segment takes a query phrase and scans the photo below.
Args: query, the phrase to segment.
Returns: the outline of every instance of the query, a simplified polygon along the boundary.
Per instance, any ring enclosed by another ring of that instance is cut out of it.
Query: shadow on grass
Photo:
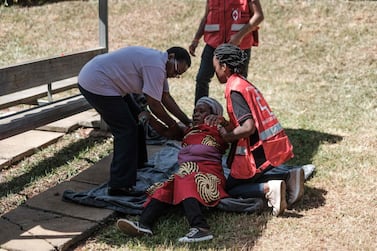
[[[289,137],[294,147],[294,152],[295,156],[289,163],[296,165],[302,165],[312,163],[313,158],[317,152],[320,145],[323,144],[335,144],[341,141],[343,138],[342,136],[325,133],[311,130],[299,129],[286,129],[285,131]],[[301,211],[316,208],[323,206],[326,202],[325,196],[328,192],[326,190],[313,187],[305,186],[305,193],[303,199],[299,205],[295,206],[296,211],[289,211],[284,215],[287,217],[303,217],[298,213]]]
[[[325,205],[326,201],[325,196],[327,193],[327,191],[323,189],[314,188],[314,187],[305,186],[305,193],[302,200],[301,201],[298,205],[294,206],[295,211],[289,211],[289,210],[284,213],[283,217],[290,218],[292,217],[299,218],[303,217],[303,215],[299,213],[302,211],[306,211],[311,209],[318,208],[324,205]]]
[[[289,129],[285,129],[285,130],[294,148],[293,149],[295,156],[289,163],[296,165],[302,165],[312,163],[312,158],[317,152],[320,145],[324,143],[329,144],[334,144],[342,140],[343,138],[342,136],[325,133],[311,130],[299,129]]]
[[[305,192],[304,197],[302,203],[298,209],[301,210],[306,210],[320,207],[326,204],[325,195],[327,194],[327,190],[311,187],[305,186]]]
[[[0,183],[0,199],[10,193],[19,193],[29,183],[39,179],[47,176],[51,172],[66,164],[76,158],[83,149],[90,148],[96,144],[100,144],[106,140],[106,137],[89,137],[73,143],[65,147],[51,157],[42,160],[28,167],[29,171],[19,176],[14,178],[8,182]],[[94,162],[92,161],[85,158],[85,160],[89,162]]]

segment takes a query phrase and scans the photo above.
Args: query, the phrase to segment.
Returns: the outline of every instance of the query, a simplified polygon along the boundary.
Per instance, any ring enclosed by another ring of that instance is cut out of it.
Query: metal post
[[[106,52],[108,52],[109,48],[108,43],[108,1],[106,0],[99,0],[99,43],[100,47],[102,47],[106,48]],[[108,127],[101,115],[99,126],[101,130],[106,131],[108,130]]]
[[[48,83],[47,87],[48,89],[47,95],[48,97],[48,102],[52,102],[53,101],[52,96],[52,83]]]
[[[106,48],[106,51],[108,51],[108,6],[108,1],[106,0],[99,0],[99,45],[102,47]]]

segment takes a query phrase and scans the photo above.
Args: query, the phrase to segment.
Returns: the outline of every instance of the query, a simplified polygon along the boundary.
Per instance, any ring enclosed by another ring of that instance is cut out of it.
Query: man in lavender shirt
[[[190,55],[183,47],[171,47],[165,52],[139,46],[129,46],[109,53],[96,56],[81,69],[78,78],[80,92],[100,115],[109,127],[114,137],[113,148],[113,157],[110,169],[110,179],[108,183],[108,194],[114,196],[126,195],[131,196],[140,194],[133,187],[136,183],[136,175],[137,169],[143,166],[146,156],[146,148],[144,140],[144,134],[138,126],[138,117],[139,111],[131,98],[131,94],[144,94],[151,113],[169,128],[169,135],[163,135],[173,139],[178,139],[182,138],[182,132],[175,119],[169,115],[168,111],[186,126],[192,122],[180,108],[170,94],[167,78],[178,77],[186,71],[191,65]]]

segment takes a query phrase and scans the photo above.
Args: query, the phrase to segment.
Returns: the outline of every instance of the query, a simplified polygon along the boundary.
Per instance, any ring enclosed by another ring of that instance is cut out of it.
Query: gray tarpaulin
[[[91,190],[82,192],[77,192],[69,190],[64,191],[63,196],[63,200],[89,206],[104,208],[110,209],[121,213],[135,215],[141,214],[143,204],[146,200],[146,195],[136,197],[126,196],[107,196],[107,184],[105,183]],[[167,141],[164,145],[162,149],[151,157],[143,169],[138,169],[136,189],[138,191],[144,191],[151,185],[156,182],[167,180],[169,176],[178,170],[177,156],[181,147],[174,142]],[[239,198],[225,198],[220,201],[217,207],[220,210],[236,212],[246,212],[251,213],[258,212],[264,209],[265,205],[264,199],[256,198],[243,199]],[[304,168],[306,180],[314,172],[314,166],[309,165],[309,167]],[[273,169],[285,172],[292,168],[297,168],[297,166],[287,166],[283,165]],[[229,168],[224,168],[225,177],[229,174]]]

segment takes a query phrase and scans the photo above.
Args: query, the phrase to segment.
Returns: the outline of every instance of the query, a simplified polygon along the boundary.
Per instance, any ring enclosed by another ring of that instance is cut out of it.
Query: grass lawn
[[[274,218],[267,213],[253,215],[207,211],[207,216],[215,236],[212,242],[189,245],[177,244],[176,239],[187,233],[188,225],[181,212],[174,211],[159,221],[154,230],[156,234],[151,238],[128,238],[115,228],[113,219],[93,236],[75,248],[75,250],[186,250],[190,249],[279,250],[377,250],[377,125],[377,1],[273,0],[262,2],[265,17],[260,30],[260,46],[252,49],[252,53],[248,79],[260,89],[289,135],[294,146],[295,157],[288,164],[298,165],[312,163],[317,167],[314,177],[305,183],[305,195],[302,203],[294,210],[287,211],[282,217]],[[35,7],[25,8],[0,6],[0,67],[29,60],[78,51],[98,46],[97,1],[67,1]],[[130,45],[141,45],[164,50],[171,46],[178,45],[188,48],[204,11],[205,0],[135,0],[125,1],[109,0],[109,45],[111,50]],[[0,186],[0,213],[4,214],[35,194],[69,178],[96,162],[111,152],[111,138],[103,137],[88,138],[79,130],[65,136],[62,140],[13,166],[1,171]],[[193,107],[195,78],[199,65],[203,41],[201,42],[191,68],[179,79],[171,79],[171,92],[186,113],[191,114]],[[214,78],[210,86],[210,95],[225,104],[223,96],[224,87]]]

